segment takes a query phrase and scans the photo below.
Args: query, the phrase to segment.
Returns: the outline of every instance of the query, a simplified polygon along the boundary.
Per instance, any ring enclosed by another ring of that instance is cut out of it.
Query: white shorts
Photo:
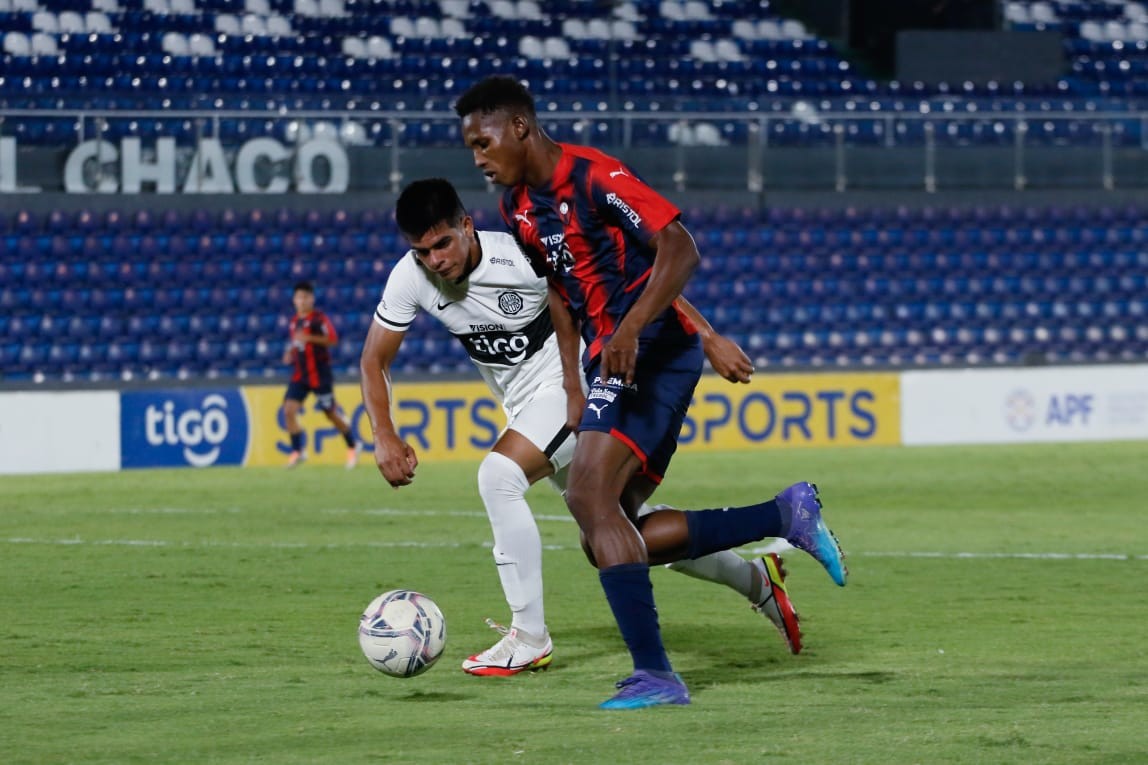
[[[516,415],[508,417],[507,429],[516,430],[546,455],[557,473],[561,475],[572,460],[576,441],[574,434],[566,428],[566,395],[561,385],[552,385],[539,388],[531,398],[521,407]]]

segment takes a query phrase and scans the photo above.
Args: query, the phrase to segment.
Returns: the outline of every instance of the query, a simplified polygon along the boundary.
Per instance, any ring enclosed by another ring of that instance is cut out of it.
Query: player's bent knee
[[[598,567],[596,558],[590,545],[585,533],[580,533],[580,543],[584,553],[590,563],[594,568]]]
[[[523,470],[514,460],[498,452],[490,452],[480,464],[477,477],[480,496],[488,506],[501,500],[523,498],[530,484]]]

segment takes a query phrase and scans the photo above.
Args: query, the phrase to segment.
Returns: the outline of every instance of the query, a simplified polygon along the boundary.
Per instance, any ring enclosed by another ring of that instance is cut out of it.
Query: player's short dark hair
[[[314,286],[312,282],[304,280],[295,283],[292,290],[293,294],[296,292],[301,291],[314,294]]]
[[[532,118],[536,116],[533,96],[523,84],[513,77],[504,75],[493,75],[485,78],[468,89],[458,100],[455,105],[456,114],[461,118],[475,112],[489,114],[500,110],[519,111]]]
[[[401,232],[410,238],[418,238],[437,225],[444,223],[451,225],[459,225],[468,214],[454,186],[447,180],[440,178],[428,178],[414,181],[405,187],[396,202],[395,213],[396,222]]]

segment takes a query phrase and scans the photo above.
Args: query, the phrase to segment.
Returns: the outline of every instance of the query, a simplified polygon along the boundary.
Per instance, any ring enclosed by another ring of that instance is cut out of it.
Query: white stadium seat
[[[420,17],[415,20],[415,28],[416,36],[420,38],[431,39],[439,38],[443,37],[438,20],[432,17]]]
[[[732,23],[731,32],[734,36],[742,39],[753,40],[758,39],[758,31],[753,21],[748,19],[737,19]]]
[[[253,14],[245,14],[241,20],[241,30],[244,35],[259,36],[266,36],[267,33],[265,20],[261,17]]]
[[[464,19],[470,17],[470,9],[468,0],[440,0],[440,5],[444,18],[457,18]]]
[[[565,38],[561,37],[549,37],[544,40],[544,57],[549,59],[560,60],[566,60],[572,57],[571,50]]]
[[[390,30],[393,37],[413,38],[416,37],[415,24],[409,17],[393,17],[390,22]]]
[[[166,32],[162,38],[162,50],[170,55],[184,57],[191,55],[187,37],[181,33],[177,32]]]
[[[470,36],[467,32],[463,21],[457,18],[442,18],[440,22],[441,33],[444,38],[449,39],[464,39]]]
[[[805,39],[809,36],[803,23],[794,19],[787,19],[781,23],[780,27],[782,38],[793,40]]]
[[[108,16],[105,12],[98,10],[92,10],[85,13],[85,23],[86,31],[91,34],[110,34],[115,31]]]
[[[13,56],[22,57],[26,57],[31,55],[31,43],[28,37],[21,32],[8,32],[4,37],[4,52]]]
[[[344,37],[341,48],[342,52],[345,56],[362,59],[368,58],[366,42],[363,38],[354,36]]]
[[[203,57],[210,57],[216,54],[214,43],[211,36],[197,33],[189,36],[187,40],[189,51],[192,56]]]
[[[50,34],[56,34],[59,30],[58,20],[56,14],[48,11],[36,11],[32,17],[32,26],[34,31]]]
[[[732,62],[743,61],[745,58],[736,42],[728,38],[722,38],[714,41],[714,51],[718,60]]]
[[[368,37],[367,42],[367,54],[369,58],[380,60],[393,58],[393,48],[389,39],[381,36],[376,35]]]
[[[31,51],[34,56],[55,56],[59,54],[55,36],[41,32],[31,35]]]
[[[58,14],[58,29],[61,34],[83,34],[87,31],[84,19],[80,13],[73,11],[64,11]]]
[[[238,18],[231,14],[218,14],[215,19],[215,31],[221,34],[232,36],[242,36],[241,26]]]
[[[620,19],[612,22],[610,26],[612,37],[617,40],[631,41],[641,39],[636,26],[632,21]]]
[[[537,37],[530,35],[525,35],[519,41],[518,52],[522,57],[535,60],[545,58],[544,47],[543,42]]]
[[[779,23],[775,20],[771,19],[764,19],[757,22],[757,31],[759,39],[768,40],[779,40],[783,37]]]
[[[683,5],[683,12],[685,20],[709,20],[713,18],[710,9],[709,4],[700,0],[688,0]]]
[[[510,0],[494,0],[490,4],[490,11],[493,16],[506,19],[514,19],[517,14],[517,9],[514,3]]]
[[[590,39],[610,39],[612,36],[612,31],[608,21],[601,18],[595,18],[589,20],[586,25],[587,35]]]
[[[575,18],[568,18],[562,21],[562,35],[569,40],[576,40],[587,39],[588,35],[585,22],[583,20]]]
[[[716,62],[718,59],[713,45],[711,41],[703,39],[691,40],[689,47],[689,53],[690,57],[700,62],[707,63]]]
[[[320,15],[319,11],[318,0],[294,0],[294,12],[298,15],[308,17],[317,17]]]
[[[267,35],[273,38],[279,38],[294,37],[294,32],[288,19],[284,16],[273,14],[266,18],[266,23]]]
[[[541,9],[535,0],[518,0],[516,7],[517,18],[536,21],[544,20],[546,18],[543,14]]]
[[[683,6],[676,0],[662,0],[659,4],[659,15],[664,19],[672,21],[680,21],[685,19],[685,14]]]

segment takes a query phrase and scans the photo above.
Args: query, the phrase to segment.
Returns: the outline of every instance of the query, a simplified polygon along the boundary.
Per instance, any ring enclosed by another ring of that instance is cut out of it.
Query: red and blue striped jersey
[[[543,189],[521,185],[508,189],[501,200],[501,214],[539,274],[548,276],[582,326],[588,360],[595,358],[642,291],[651,273],[655,252],[650,243],[654,235],[681,216],[678,208],[643,182],[636,173],[612,156],[588,147],[560,143],[563,152],[550,182]],[[650,323],[641,334],[641,340],[680,342],[697,331],[691,322],[672,306]]]
[[[290,341],[294,347],[293,360],[292,382],[302,382],[313,388],[331,384],[333,380],[329,347],[308,342],[301,347],[293,342],[296,331],[325,336],[337,343],[338,337],[333,324],[325,314],[317,309],[304,316],[293,315],[289,323]]]

